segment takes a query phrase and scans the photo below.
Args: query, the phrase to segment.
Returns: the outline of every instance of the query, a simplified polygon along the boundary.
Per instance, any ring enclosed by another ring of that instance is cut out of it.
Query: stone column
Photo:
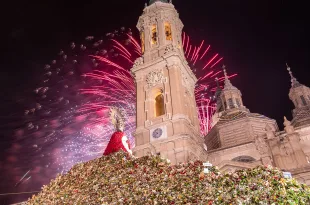
[[[160,46],[162,46],[166,44],[166,37],[164,25],[164,21],[161,19],[156,20],[158,21],[157,28],[158,26],[158,41],[160,42],[158,42]]]
[[[184,102],[180,94],[182,90],[181,83],[182,81],[180,73],[180,68],[179,68],[175,65],[171,65],[173,66],[168,67],[169,71],[169,79],[170,89],[172,108],[172,115],[181,114],[183,114],[184,106]]]
[[[146,106],[147,112],[147,120],[152,120],[155,116],[155,99],[153,99],[153,96],[150,96],[150,98],[146,100],[146,102],[147,108]]]
[[[145,34],[144,32],[145,38],[145,52],[143,56],[145,62],[149,62],[151,59],[151,47],[152,49],[151,44],[151,30],[150,26],[145,27],[146,29],[144,30]]]
[[[195,100],[195,95],[194,93],[192,97],[191,95],[191,100],[193,104],[192,111],[193,119],[193,123],[199,133],[200,133],[200,125],[198,117],[196,99]]]
[[[151,47],[151,29],[148,25],[148,28],[147,26],[145,30],[144,28],[145,42],[145,49],[148,53],[150,51]]]
[[[165,78],[167,78],[167,79],[164,84],[164,88],[165,100],[166,114],[170,114],[171,116],[172,112],[171,96],[169,82],[169,80],[167,76],[168,76],[168,70],[165,70]]]
[[[278,139],[271,139],[269,140],[268,141],[269,145],[271,149],[274,160],[274,165],[277,167],[281,168],[285,168],[285,164],[283,163],[280,151],[278,144],[279,143]]]
[[[289,144],[290,144],[292,148],[297,162],[297,166],[300,168],[308,165],[308,162],[305,154],[302,149],[300,145],[299,140],[300,139],[298,133],[293,133],[286,136],[289,138]]]
[[[172,37],[173,38],[172,41],[174,45],[178,45],[178,37],[177,32],[178,32],[176,27],[175,22],[171,22],[170,25],[171,25]]]
[[[263,165],[269,165],[274,166],[272,162],[272,160],[270,156],[264,156],[261,158],[262,160]]]
[[[136,111],[136,124],[137,128],[142,127],[144,127],[144,123],[146,119],[145,106],[145,99],[144,84],[142,76],[141,78],[137,79],[136,80],[136,96],[137,100]]]

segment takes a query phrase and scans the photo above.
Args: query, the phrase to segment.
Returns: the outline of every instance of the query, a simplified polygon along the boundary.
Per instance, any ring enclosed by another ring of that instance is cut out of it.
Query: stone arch
[[[242,156],[239,156],[232,159],[232,161],[240,162],[251,163],[255,161],[256,161],[256,159],[250,156],[244,156],[246,155]]]
[[[154,103],[154,116],[157,117],[161,116],[165,114],[165,100],[164,93],[162,88],[154,88],[152,92],[152,99]]]
[[[172,31],[171,24],[169,22],[165,22],[164,25],[166,40],[168,41],[172,41]]]
[[[152,155],[151,149],[149,148],[145,148],[143,151],[144,156]]]
[[[152,46],[156,46],[158,43],[158,36],[157,25],[155,24],[154,23],[151,27],[151,44]]]
[[[195,161],[199,159],[199,158],[196,154],[192,152],[188,152],[188,161]]]

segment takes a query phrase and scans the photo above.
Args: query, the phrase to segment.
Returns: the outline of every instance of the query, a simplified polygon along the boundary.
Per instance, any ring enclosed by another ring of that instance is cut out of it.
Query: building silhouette
[[[300,84],[292,74],[291,69],[287,66],[292,82],[292,86],[289,92],[289,97],[295,105],[293,112],[293,118],[291,122],[284,116],[284,131],[280,130],[275,120],[260,114],[251,112],[244,104],[241,91],[233,85],[228,78],[225,66],[223,67],[225,76],[224,87],[216,90],[217,109],[212,119],[212,128],[206,136],[201,136],[199,130],[199,124],[194,91],[197,79],[191,70],[184,55],[181,36],[183,25],[176,10],[171,1],[163,0],[151,0],[144,10],[138,21],[137,27],[140,32],[143,56],[137,59],[131,71],[136,83],[137,97],[137,127],[135,133],[136,146],[133,151],[135,156],[140,157],[152,154],[157,154],[169,159],[174,164],[185,162],[197,159],[210,162],[224,172],[232,171],[245,168],[252,168],[259,165],[272,165],[292,174],[297,179],[303,183],[310,184],[310,89],[304,85]]]

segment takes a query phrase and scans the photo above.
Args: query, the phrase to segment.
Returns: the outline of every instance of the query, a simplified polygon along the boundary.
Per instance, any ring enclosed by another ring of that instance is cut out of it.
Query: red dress
[[[117,152],[121,150],[122,150],[131,154],[132,153],[130,149],[130,144],[128,139],[124,133],[119,131],[113,134],[107,146],[105,151],[104,151],[103,155],[108,155],[112,153]]]

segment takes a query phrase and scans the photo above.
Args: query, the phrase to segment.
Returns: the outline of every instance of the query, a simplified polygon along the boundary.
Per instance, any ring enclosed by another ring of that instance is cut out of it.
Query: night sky
[[[291,119],[291,110],[293,106],[288,96],[290,85],[290,79],[284,63],[289,63],[296,78],[302,83],[309,86],[310,50],[308,38],[310,34],[306,3],[295,4],[291,1],[276,0],[270,1],[243,1],[239,0],[229,1],[210,1],[202,0],[188,1],[172,0],[185,26],[184,30],[198,43],[203,39],[224,57],[224,62],[229,73],[239,73],[238,77],[233,79],[232,83],[241,90],[245,106],[252,112],[260,113],[276,120],[281,128],[284,115]],[[145,0],[123,1],[50,1],[9,1],[2,9],[1,18],[2,52],[0,64],[0,79],[1,107],[0,124],[1,136],[0,147],[3,151],[10,143],[7,122],[15,118],[7,116],[21,111],[14,104],[25,90],[32,90],[36,84],[33,80],[40,69],[55,56],[59,50],[73,41],[79,42],[89,35],[98,36],[103,36],[107,33],[123,26],[134,29],[143,9]],[[4,154],[1,154],[0,159],[4,160]]]

